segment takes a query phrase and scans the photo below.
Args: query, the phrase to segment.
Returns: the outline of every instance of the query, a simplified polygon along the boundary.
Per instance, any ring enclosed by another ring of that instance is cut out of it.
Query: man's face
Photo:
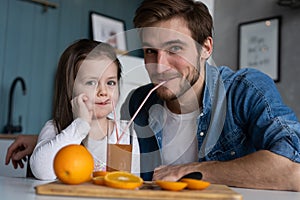
[[[151,80],[155,85],[163,81],[168,81],[164,85],[157,90],[158,95],[165,100],[172,100],[178,98],[194,85],[199,78],[199,74],[202,70],[203,65],[200,70],[200,60],[199,53],[197,50],[195,41],[191,38],[191,33],[183,19],[179,18],[175,18],[173,19],[156,23],[150,28],[144,28],[142,32],[142,43],[146,67]]]

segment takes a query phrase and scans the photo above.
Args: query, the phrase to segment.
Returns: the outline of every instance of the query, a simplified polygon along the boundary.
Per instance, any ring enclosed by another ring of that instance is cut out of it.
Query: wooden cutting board
[[[117,189],[99,185],[96,185],[91,182],[86,183],[77,185],[69,185],[58,182],[46,183],[48,184],[39,185],[35,187],[37,194],[44,195],[66,196],[87,197],[114,198],[137,199],[163,199],[161,200],[170,199],[204,199],[227,200],[242,200],[242,195],[233,191],[228,187],[224,185],[211,184],[209,187],[203,190],[190,190],[186,189],[181,191],[174,192],[160,189],[160,187],[153,184],[144,184],[140,189],[134,190]]]

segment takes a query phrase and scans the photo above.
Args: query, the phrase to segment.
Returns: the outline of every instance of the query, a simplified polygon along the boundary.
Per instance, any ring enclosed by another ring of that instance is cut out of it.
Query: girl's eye
[[[115,86],[117,84],[116,81],[109,81],[108,80],[107,85],[111,86]]]
[[[97,86],[98,82],[94,80],[90,80],[92,81],[88,81],[87,80],[86,85],[93,86]]]

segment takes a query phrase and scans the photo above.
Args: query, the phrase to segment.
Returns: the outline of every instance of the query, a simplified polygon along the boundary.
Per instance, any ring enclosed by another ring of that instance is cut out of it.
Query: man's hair
[[[162,21],[168,20],[172,18],[182,18],[186,21],[187,25],[191,32],[193,39],[202,45],[207,38],[208,37],[212,37],[213,21],[208,9],[204,3],[200,2],[195,2],[192,0],[144,0],[141,4],[136,11],[134,19],[134,24],[136,28],[152,27],[154,23]]]

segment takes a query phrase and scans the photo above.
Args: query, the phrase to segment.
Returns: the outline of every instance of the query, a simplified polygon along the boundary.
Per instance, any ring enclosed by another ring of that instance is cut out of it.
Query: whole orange
[[[58,179],[62,182],[68,184],[79,184],[88,181],[92,178],[92,174],[94,166],[94,162],[93,158],[91,154],[84,146],[75,144],[71,144],[64,147],[59,150],[55,156],[54,161],[54,171]]]

